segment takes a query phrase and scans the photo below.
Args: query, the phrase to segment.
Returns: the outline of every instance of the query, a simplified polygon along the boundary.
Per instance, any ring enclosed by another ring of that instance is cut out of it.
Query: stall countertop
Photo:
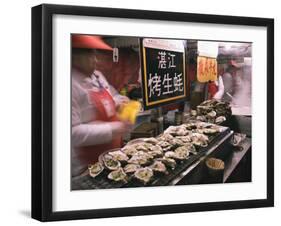
[[[232,155],[226,163],[225,165],[225,169],[224,173],[223,182],[227,182],[226,181],[229,177],[240,162],[248,151],[250,149],[251,145],[251,139],[246,137],[245,140],[243,140],[239,146],[241,147],[241,150],[237,150],[237,151],[234,150]]]

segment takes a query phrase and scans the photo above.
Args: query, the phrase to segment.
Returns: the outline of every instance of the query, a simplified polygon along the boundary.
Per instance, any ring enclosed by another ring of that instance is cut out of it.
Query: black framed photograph
[[[32,217],[41,221],[47,221],[160,214],[245,208],[270,207],[274,205],[274,19],[260,18],[121,9],[43,4],[32,8]]]

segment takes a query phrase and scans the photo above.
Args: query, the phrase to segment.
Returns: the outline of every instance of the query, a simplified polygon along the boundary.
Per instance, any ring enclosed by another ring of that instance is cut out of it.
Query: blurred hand
[[[112,135],[113,137],[122,135],[128,133],[132,130],[133,126],[133,124],[127,121],[116,121],[118,122],[113,122],[111,123],[112,131]]]
[[[121,106],[126,104],[131,100],[129,98],[125,96],[122,96],[118,98],[118,103],[117,101],[116,107],[118,108],[123,107]]]

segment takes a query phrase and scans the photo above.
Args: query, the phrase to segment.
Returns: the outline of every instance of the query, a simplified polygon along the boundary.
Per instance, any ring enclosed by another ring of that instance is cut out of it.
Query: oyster
[[[186,143],[184,146],[189,152],[193,154],[197,154],[197,152],[195,146],[191,143]]]
[[[141,168],[137,170],[134,174],[134,177],[140,181],[144,184],[146,184],[152,179],[153,175],[153,170],[148,167],[144,167],[146,168]]]
[[[209,140],[207,136],[203,134],[197,133],[193,133],[192,138],[192,144],[196,145],[197,146],[204,147],[208,146],[208,142]]]
[[[211,100],[207,100],[201,103],[200,105],[203,106],[212,106],[216,104],[217,102],[217,100],[215,99],[209,99]]]
[[[207,122],[203,122],[199,121],[201,122],[197,122],[196,125],[198,129],[210,128],[214,125],[212,124]]]
[[[134,147],[131,145],[129,146],[125,146],[125,147],[121,149],[127,156],[132,156],[138,152],[138,150]]]
[[[165,133],[167,134],[164,133],[157,138],[157,139],[159,142],[162,141],[170,141],[168,140],[173,139],[173,136],[171,134]]]
[[[177,164],[175,160],[173,158],[163,157],[161,160],[166,166],[172,169],[174,169],[175,168]]]
[[[204,115],[200,115],[196,117],[196,120],[203,121],[203,122],[207,120],[205,116]]]
[[[170,140],[170,144],[174,146],[180,146],[184,145],[184,142],[180,139],[176,137],[177,138],[174,138]]]
[[[127,155],[123,152],[119,150],[118,151],[108,152],[108,154],[112,156],[115,160],[122,162],[125,162],[129,159]]]
[[[165,130],[164,134],[170,134],[174,136],[183,136],[188,134],[190,132],[188,131],[187,131],[185,126],[171,126],[169,127]]]
[[[199,128],[192,131],[195,133],[203,134],[204,133],[204,129],[199,129]]]
[[[164,148],[161,149],[165,152],[172,150],[173,146],[174,145],[170,145]]]
[[[171,151],[167,151],[164,155],[164,157],[169,158],[173,158],[174,159],[176,157],[175,152]]]
[[[171,135],[176,133],[177,129],[177,126],[169,126],[164,132],[164,134],[171,134]]]
[[[145,165],[149,164],[153,158],[153,155],[149,154],[151,153],[146,153],[142,151],[139,151],[139,152],[132,156],[128,161],[128,163],[134,164]]]
[[[89,174],[91,177],[95,177],[99,175],[104,169],[104,166],[99,162],[97,162],[93,164],[88,166]]]
[[[180,146],[182,147],[177,147],[179,148],[175,149],[175,158],[180,160],[187,159],[189,155],[189,151],[187,146]]]
[[[115,159],[113,158],[114,157],[108,154],[107,154],[103,156],[103,161],[106,168],[110,170],[117,170],[121,165],[121,163]]]
[[[193,140],[195,141],[192,141],[192,145],[193,144],[200,147],[207,147],[208,145],[208,143],[204,141],[197,140]]]
[[[154,157],[161,156],[163,155],[163,151],[161,147],[158,145],[153,146],[150,150],[152,150],[148,153],[150,154]]]
[[[177,136],[176,138],[180,140],[184,143],[192,142],[191,141],[191,136],[187,135],[189,136]]]
[[[127,182],[127,175],[122,168],[118,168],[120,169],[115,170],[108,174],[108,179],[115,181],[122,181]]]
[[[184,136],[188,134],[189,134],[189,133],[188,129],[187,131],[185,127],[181,126],[177,129],[177,130],[175,134],[175,135],[180,136]]]
[[[217,117],[215,116],[217,115],[216,111],[212,110],[211,112],[207,113],[207,116],[211,118]]]
[[[145,137],[144,142],[149,143],[154,145],[158,143],[158,140],[156,138],[152,137],[148,138],[146,138]]]
[[[200,133],[193,133],[191,137],[192,141],[197,140],[204,141],[208,142],[209,140],[208,136],[205,135]]]
[[[200,115],[205,115],[210,112],[212,111],[212,107],[211,106],[199,105],[197,107],[197,114]]]
[[[136,164],[127,164],[124,168],[124,172],[127,173],[133,173],[141,167],[140,165]]]
[[[170,143],[166,141],[162,141],[158,142],[158,145],[163,148],[169,147],[170,145]]]
[[[211,128],[204,128],[206,129],[202,129],[204,134],[208,134],[206,135],[211,134],[209,135],[217,133],[219,131],[217,129]]]
[[[188,124],[184,124],[185,128],[189,130],[196,129],[197,128],[197,124],[195,123],[186,123]]]
[[[215,121],[216,124],[219,124],[225,121],[226,121],[226,117],[224,116],[220,116],[216,118]]]
[[[154,172],[161,173],[165,173],[167,170],[165,164],[164,164],[160,161],[155,161],[150,167]]]
[[[138,143],[133,145],[135,148],[136,149],[139,151],[149,151],[149,150],[153,145],[149,143],[141,142],[143,143]]]

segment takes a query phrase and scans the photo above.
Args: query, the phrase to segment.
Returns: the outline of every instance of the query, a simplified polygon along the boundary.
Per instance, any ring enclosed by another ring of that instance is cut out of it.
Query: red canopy
[[[72,47],[75,48],[79,48],[96,49],[111,50],[112,52],[112,47],[105,43],[100,36],[86,35],[72,35]]]

